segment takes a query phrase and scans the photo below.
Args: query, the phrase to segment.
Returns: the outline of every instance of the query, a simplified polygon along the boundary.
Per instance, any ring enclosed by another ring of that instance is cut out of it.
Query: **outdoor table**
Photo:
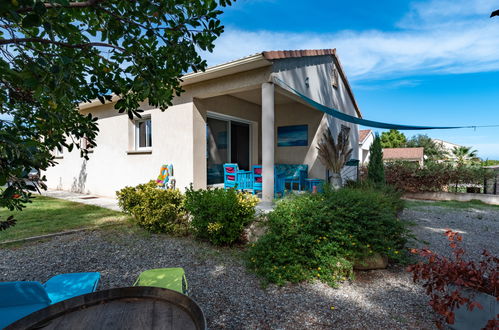
[[[190,298],[175,291],[156,287],[136,287],[118,288],[95,292],[75,297],[55,304],[35,312],[9,325],[6,329],[150,329],[194,329],[199,330],[206,329],[206,321],[200,307]]]
[[[324,180],[316,178],[306,178],[305,180],[307,185],[307,189],[312,192],[314,187],[317,187],[317,191],[322,191],[322,187]]]

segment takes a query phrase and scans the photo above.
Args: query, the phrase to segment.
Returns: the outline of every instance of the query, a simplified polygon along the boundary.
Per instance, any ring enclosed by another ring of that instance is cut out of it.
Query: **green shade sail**
[[[444,129],[472,128],[483,127],[494,127],[499,125],[475,126],[419,126],[396,124],[387,123],[374,121],[355,117],[342,112],[336,109],[325,106],[311,99],[292,87],[282,80],[274,76],[274,82],[281,87],[289,91],[298,96],[311,106],[322,112],[344,121],[369,127],[385,129],[410,130],[421,130]]]

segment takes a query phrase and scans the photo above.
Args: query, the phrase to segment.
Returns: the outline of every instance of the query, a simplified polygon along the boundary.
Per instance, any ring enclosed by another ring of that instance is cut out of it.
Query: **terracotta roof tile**
[[[362,143],[367,137],[371,131],[372,130],[366,129],[368,130],[359,130],[359,143]]]
[[[309,49],[307,50],[294,50],[272,51],[267,51],[261,52],[265,59],[270,60],[289,58],[302,57],[311,56],[334,55],[336,54],[336,49]]]
[[[420,147],[416,148],[387,148],[383,149],[383,159],[385,160],[404,159],[422,159],[424,155],[424,149],[423,147]]]

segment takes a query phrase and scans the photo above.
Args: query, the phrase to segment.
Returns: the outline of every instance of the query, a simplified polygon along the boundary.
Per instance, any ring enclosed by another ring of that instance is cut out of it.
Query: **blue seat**
[[[304,164],[276,164],[276,170],[279,175],[283,175],[285,178],[285,183],[290,183],[290,188],[292,191],[296,183],[299,191],[307,187],[306,180],[305,180],[308,176],[308,165]]]
[[[53,277],[44,284],[38,282],[28,281],[6,282],[0,282],[0,328],[3,328],[12,323],[36,311],[61,301],[67,299],[80,295],[93,292],[96,290],[100,277],[100,273],[91,272],[87,273],[77,273],[61,274]]]
[[[262,165],[252,165],[252,175],[253,173],[252,184],[253,194],[255,194],[259,191],[263,191],[263,186]],[[285,189],[285,177],[281,174],[277,173],[276,167],[274,167],[274,197],[277,198],[279,194],[284,197]]]
[[[232,164],[224,164],[223,169],[224,167],[224,187],[225,189],[229,188],[233,188],[239,190],[252,189],[252,171],[239,170],[238,164]]]
[[[12,323],[34,312],[50,305],[51,301],[43,286],[38,282],[25,281],[21,282],[0,282],[0,328],[3,328]]]
[[[66,299],[96,291],[96,289],[100,279],[100,274],[96,272],[87,272],[85,273],[70,273],[57,275],[51,278],[43,285],[52,303],[53,304]]]

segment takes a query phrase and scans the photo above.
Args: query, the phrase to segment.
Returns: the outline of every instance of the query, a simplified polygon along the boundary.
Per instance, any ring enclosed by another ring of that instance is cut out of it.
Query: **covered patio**
[[[271,82],[264,82],[257,88],[251,88],[196,100],[195,104],[205,124],[205,144],[206,165],[204,174],[206,186],[221,186],[224,182],[224,164],[238,164],[238,170],[252,171],[253,166],[261,165],[261,184],[262,200],[268,202],[274,200],[276,183],[275,168],[276,164],[297,165],[304,165],[307,179],[325,180],[327,175],[324,167],[318,160],[316,147],[328,125],[328,116],[305,103],[293,94]],[[304,191],[308,186],[298,185],[294,186]],[[288,182],[287,188],[292,188]]]
[[[193,186],[199,189],[224,184],[223,164],[237,164],[239,170],[250,171],[253,166],[261,166],[261,185],[262,201],[267,202],[273,201],[276,185],[274,165],[304,165],[306,169],[306,178],[324,180],[328,177],[326,170],[317,157],[317,146],[327,128],[335,137],[343,125],[350,128],[350,140],[352,147],[357,145],[358,137],[358,125],[338,120],[311,105],[278,82],[284,81],[312,99],[352,116],[361,117],[348,83],[333,49],[296,51],[265,52],[247,57],[224,65],[213,67],[205,72],[185,76],[184,83],[189,87],[183,97],[193,97],[194,113],[194,133]],[[357,151],[355,147],[352,158],[358,159]],[[349,176],[356,176],[355,170],[350,172]]]

